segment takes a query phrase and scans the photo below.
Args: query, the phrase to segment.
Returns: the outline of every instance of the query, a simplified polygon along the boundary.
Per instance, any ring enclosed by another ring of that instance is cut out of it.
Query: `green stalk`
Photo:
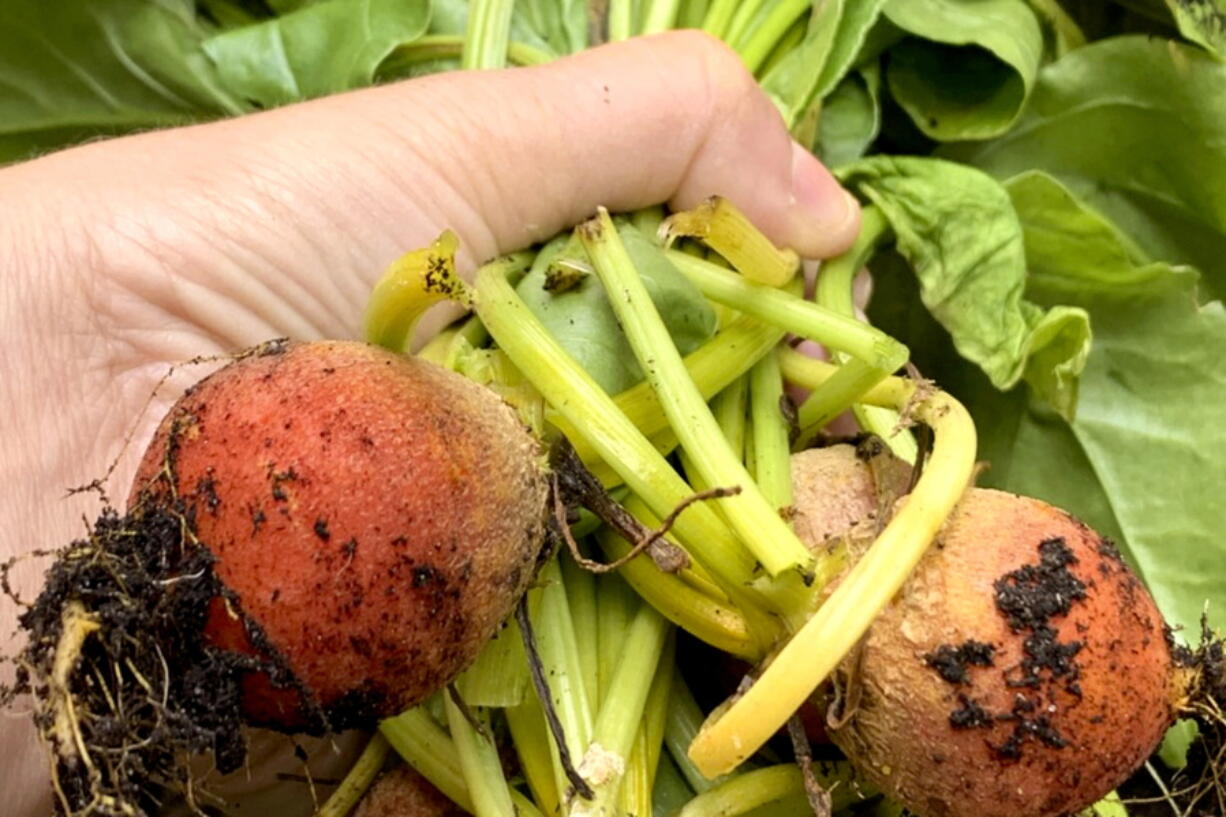
[[[559,559],[569,604],[585,695],[591,708],[596,709],[600,698],[599,671],[599,639],[596,576],[579,566],[569,554],[560,554]]]
[[[765,78],[796,48],[803,42],[808,26],[808,21],[804,19],[798,19],[776,43],[756,74],[761,78]],[[795,137],[795,124],[792,123],[793,132]],[[817,100],[815,104],[820,106],[821,101]]]
[[[809,447],[821,429],[850,408],[867,392],[887,377],[889,373],[874,367],[854,357],[840,367],[838,372],[812,393],[799,407],[798,420],[801,432],[795,444],[798,450]]]
[[[840,314],[855,317],[854,294],[854,279],[892,233],[889,222],[878,207],[871,205],[862,208],[860,233],[853,247],[843,254],[823,263],[816,285],[815,300],[820,304]],[[896,455],[910,463],[914,463],[918,453],[914,437],[907,431],[898,427],[898,413],[892,410],[860,403],[851,407],[861,428],[882,438],[891,448]],[[846,363],[845,356],[835,353],[835,359]]]
[[[754,28],[747,38],[735,44],[750,72],[756,73],[778,42],[813,4],[811,0],[782,0],[772,5],[770,11],[761,24]]]
[[[381,722],[379,728],[381,734],[403,759],[445,795],[464,810],[472,814],[475,810],[462,773],[459,752],[449,736],[434,720],[422,705]],[[520,817],[543,817],[539,809],[519,792],[512,789],[509,794]]]
[[[656,514],[663,518],[694,493],[606,393],[564,350],[520,299],[506,279],[508,262],[495,261],[482,267],[477,274],[475,299],[478,312],[497,344],[532,381],[548,402],[568,420],[572,428],[619,474],[632,491],[644,499]],[[725,583],[740,587],[749,583],[755,570],[754,557],[744,549],[706,503],[695,503],[679,516],[675,529],[689,552]]]
[[[735,5],[735,13],[732,17],[723,38],[728,44],[734,47],[741,40],[744,33],[763,6],[764,0],[742,0]]]
[[[705,642],[731,654],[753,661],[761,659],[767,645],[758,643],[751,632],[745,617],[737,607],[718,601],[695,589],[676,576],[659,570],[647,555],[640,555],[622,567],[619,572],[636,592],[668,619]],[[632,546],[614,532],[604,528],[598,535],[601,548],[609,559],[620,559],[630,552]]]
[[[728,41],[727,32],[740,0],[712,0],[711,4],[708,9],[702,26],[703,30],[716,37]]]
[[[653,793],[653,815],[675,815],[695,794],[678,770],[671,756],[665,752],[661,757],[657,765],[656,778]]]
[[[702,29],[710,4],[709,0],[682,0],[681,8],[678,15],[677,28],[686,29]]]
[[[774,288],[752,283],[733,272],[711,263],[680,252],[668,251],[668,256],[675,266],[694,282],[706,297],[737,309],[756,318],[860,359],[877,368],[892,372],[904,365],[910,355],[904,345],[877,329],[850,317]]]
[[[550,737],[540,702],[534,695],[528,695],[520,705],[505,709],[504,713],[522,771],[535,800],[545,814],[554,815],[559,813],[559,798],[554,772]]]
[[[477,69],[498,69],[506,65],[514,0],[473,0],[470,4],[465,41],[461,58],[461,67],[466,70]]]
[[[607,17],[608,31],[608,42],[615,42],[628,39],[634,35],[635,28],[634,23],[634,0],[609,0]]]
[[[562,572],[556,558],[546,564],[541,571],[542,594],[538,616],[534,622],[544,674],[549,683],[553,706],[561,724],[570,758],[577,763],[591,739],[594,721],[592,705],[587,696],[577,642]],[[556,789],[565,792],[569,786],[555,745],[553,751]]]
[[[671,30],[675,25],[680,6],[680,0],[648,0],[646,15],[639,33],[645,35]]]
[[[461,58],[467,37],[460,35],[426,35],[395,49],[380,67],[380,73],[395,72],[397,69],[420,63],[438,59]],[[522,66],[543,64],[552,61],[553,55],[520,41],[509,41],[507,48],[507,60],[510,64]]]
[[[686,357],[684,361],[689,377],[698,387],[705,400],[710,398],[726,388],[780,342],[786,332],[751,318],[740,317],[732,321],[713,338]],[[615,396],[614,401],[619,410],[646,436],[655,439],[656,435],[667,431],[675,441],[656,395],[649,383],[643,382]],[[600,457],[575,426],[555,410],[546,411],[546,420],[570,439],[580,457],[591,467]]]
[[[443,693],[449,729],[458,754],[462,773],[477,817],[517,817],[508,786],[503,773],[498,751],[490,736],[489,718],[483,709],[473,709],[472,714],[483,728],[480,732],[467,718],[451,694]]]
[[[388,742],[403,758],[446,796],[466,811],[473,814],[473,806],[462,771],[458,751],[448,734],[436,723],[422,705],[380,722],[379,730]]]
[[[678,817],[735,817],[771,804],[779,804],[778,813],[784,814],[805,813],[809,811],[802,773],[795,764],[781,764],[751,771],[728,778],[718,785],[700,793],[680,810]],[[846,776],[851,773],[847,763],[833,764],[815,764],[813,768],[819,784],[832,793],[832,812],[844,809],[861,799],[854,787],[846,784]],[[835,770],[834,774],[823,774],[826,767]]]
[[[390,750],[389,742],[377,731],[371,738],[357,760],[347,773],[342,781],[316,813],[315,817],[344,817],[351,811],[366,792],[383,767]]]
[[[891,377],[863,397],[866,403],[876,398],[928,425],[934,434],[932,450],[920,479],[864,555],[854,564],[831,594],[772,659],[755,683],[717,718],[706,724],[689,749],[690,756],[706,775],[729,772],[761,746],[773,734],[856,645],[880,612],[897,594],[972,481],[977,441],[974,424],[963,406],[948,395],[902,378]]]
[[[622,812],[632,815],[645,815],[651,813],[656,771],[661,754],[663,737],[674,668],[675,634],[670,630],[650,687],[642,718],[631,752],[622,793]]]
[[[595,795],[591,801],[578,800],[572,805],[571,814],[577,817],[610,817],[616,814],[617,797],[637,731],[643,716],[647,700],[669,629],[667,621],[648,605],[641,604],[634,616],[623,642],[622,659],[613,678],[609,696],[602,706],[594,728],[591,742],[578,769],[591,784]]]
[[[740,377],[715,397],[711,404],[712,413],[734,456],[743,461],[746,441],[746,410],[748,394],[748,381],[746,377]]]
[[[673,676],[669,707],[665,725],[664,742],[679,771],[693,790],[700,794],[721,783],[721,778],[709,779],[698,769],[687,753],[688,748],[699,733],[705,718],[686,683],[679,673]]]
[[[775,508],[782,509],[790,507],[793,501],[790,461],[789,427],[782,410],[782,403],[784,399],[783,382],[777,352],[763,358],[751,371],[749,381],[754,477],[764,495]]]
[[[688,455],[693,458],[708,485],[740,486],[740,493],[718,501],[725,517],[742,540],[772,577],[791,569],[808,570],[812,561],[810,553],[760,493],[739,459],[730,449],[701,394],[687,374],[684,363],[632,263],[606,210],[601,209],[597,217],[579,226],[578,233],[608,294],[609,301],[646,376]]]
[[[623,579],[618,574],[606,574],[598,578],[597,583],[599,647],[598,701],[606,700],[611,691],[613,678],[621,658],[621,648],[625,633],[633,611],[638,605],[638,601]],[[612,535],[610,528],[603,528],[598,536]],[[667,575],[655,568],[653,563],[652,570],[663,575]]]

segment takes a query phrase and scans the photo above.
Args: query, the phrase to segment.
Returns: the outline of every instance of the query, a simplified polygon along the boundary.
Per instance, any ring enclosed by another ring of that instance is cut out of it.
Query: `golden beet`
[[[509,613],[532,577],[543,534],[547,486],[536,441],[506,404],[491,391],[431,364],[356,342],[282,343],[245,356],[191,388],[169,412],[142,463],[131,501],[172,505],[216,559],[215,570],[230,596],[213,600],[206,625],[213,643],[283,663],[290,684],[254,672],[244,679],[243,707],[251,721],[286,728],[325,725],[335,728],[371,721],[416,703],[463,671]]]
[[[840,701],[853,703],[844,726],[830,735],[867,776],[922,817],[1054,817],[1089,806],[1123,781],[1151,754],[1175,716],[1180,690],[1166,627],[1149,594],[1109,542],[1065,512],[1040,501],[992,490],[970,489],[898,597],[875,622],[858,653],[848,657],[836,677]],[[844,457],[849,468],[868,468]]]

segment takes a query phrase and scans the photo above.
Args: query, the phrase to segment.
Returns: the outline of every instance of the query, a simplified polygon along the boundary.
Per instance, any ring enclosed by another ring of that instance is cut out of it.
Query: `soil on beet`
[[[287,684],[287,673],[275,658],[261,659],[220,650],[204,642],[204,623],[211,601],[220,597],[236,605],[214,574],[212,556],[190,536],[191,521],[173,507],[139,502],[124,516],[108,506],[100,513],[87,536],[63,549],[46,575],[45,589],[18,619],[27,643],[13,660],[17,666],[15,686],[0,690],[0,705],[27,693],[33,697],[35,722],[56,759],[51,775],[59,813],[70,815],[140,815],[154,813],[164,788],[192,789],[186,763],[191,755],[210,753],[223,774],[241,768],[247,754],[240,709],[241,679],[250,672],[264,672]]]

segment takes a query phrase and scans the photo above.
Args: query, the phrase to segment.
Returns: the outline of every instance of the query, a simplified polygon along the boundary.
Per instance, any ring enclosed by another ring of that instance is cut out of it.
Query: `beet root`
[[[492,392],[437,366],[350,341],[273,345],[244,356],[191,388],[167,414],[138,471],[129,505],[168,507],[183,517],[193,537],[213,555],[215,572],[226,592],[212,600],[205,632],[214,645],[261,656],[284,671],[250,673],[244,678],[242,708],[249,722],[290,730],[364,725],[413,705],[463,671],[504,620],[532,577],[543,536],[547,483],[536,441],[506,404]]]
[[[1185,677],[1174,661],[1168,631],[1151,597],[1111,543],[1065,512],[1040,501],[992,490],[970,489],[898,597],[876,620],[858,651],[849,656],[836,675],[831,716],[840,726],[830,736],[867,776],[921,817],[1052,817],[1085,808],[1119,785],[1152,753],[1175,716]],[[840,505],[840,512],[860,519],[868,504],[862,495]],[[806,452],[804,456],[840,459],[849,469],[868,469],[843,455]],[[815,467],[794,465],[797,475]]]

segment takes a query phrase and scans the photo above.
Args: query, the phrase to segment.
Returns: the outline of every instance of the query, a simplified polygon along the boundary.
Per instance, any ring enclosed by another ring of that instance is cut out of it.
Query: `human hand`
[[[812,258],[835,254],[851,244],[858,227],[858,209],[816,160],[792,143],[779,116],[732,52],[702,35],[682,32],[595,49],[547,66],[480,73],[451,73],[338,96],[233,120],[94,143],[0,171],[0,266],[3,270],[3,424],[0,558],[65,543],[82,532],[81,517],[96,513],[96,498],[64,496],[66,488],[98,478],[118,456],[112,491],[121,500],[139,451],[123,449],[126,435],[143,441],[177,392],[200,371],[177,374],[142,416],[142,407],[171,363],[284,335],[303,338],[356,336],[370,285],[390,261],[449,227],[461,236],[461,268],[546,238],[603,206],[624,211],[664,201],[685,208],[716,192],[733,200],[774,240]],[[10,720],[0,732],[0,788],[14,817],[48,813],[45,757],[25,720]],[[37,565],[30,560],[14,570],[15,589],[29,599],[38,589]],[[15,605],[0,606],[0,633],[12,631]]]

